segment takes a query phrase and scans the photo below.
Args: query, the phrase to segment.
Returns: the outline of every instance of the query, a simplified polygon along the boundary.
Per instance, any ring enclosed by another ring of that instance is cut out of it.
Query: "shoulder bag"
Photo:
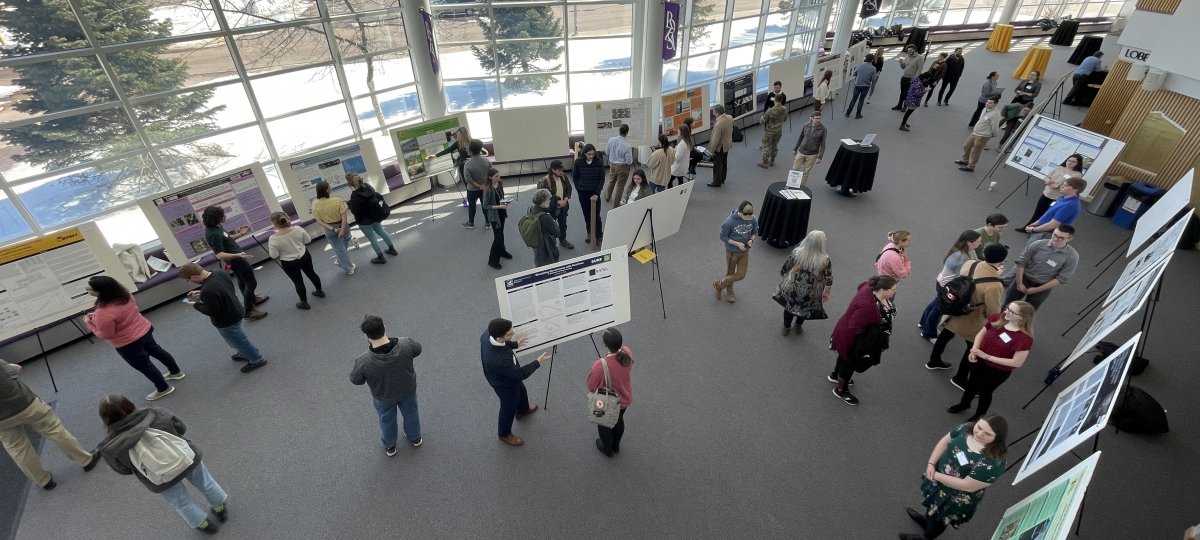
[[[606,356],[600,360],[604,373],[604,386],[597,389],[587,394],[587,417],[591,422],[611,429],[617,423],[620,413],[620,396],[612,389],[611,378]]]

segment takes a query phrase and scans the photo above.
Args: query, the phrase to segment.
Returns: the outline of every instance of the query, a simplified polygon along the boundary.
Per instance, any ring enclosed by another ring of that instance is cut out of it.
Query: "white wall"
[[[1195,98],[1200,99],[1200,64],[1195,49],[1194,39],[1197,27],[1200,23],[1200,1],[1182,1],[1174,16],[1137,10],[1130,14],[1125,28],[1117,40],[1118,45],[1134,47],[1152,52],[1146,63],[1151,68],[1160,69],[1169,73],[1164,89]],[[1105,65],[1110,65],[1119,59],[1106,50]]]

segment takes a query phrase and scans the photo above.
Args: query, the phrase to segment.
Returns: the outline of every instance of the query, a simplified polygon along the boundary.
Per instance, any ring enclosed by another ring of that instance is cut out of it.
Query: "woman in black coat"
[[[589,241],[594,238],[598,247],[603,237],[603,226],[601,218],[601,201],[600,196],[606,177],[603,161],[598,156],[594,144],[585,144],[580,157],[575,161],[572,173],[574,185],[578,196],[578,200],[584,212],[585,225],[587,229]],[[593,235],[592,224],[593,218],[596,228]],[[593,201],[595,205],[593,216]]]

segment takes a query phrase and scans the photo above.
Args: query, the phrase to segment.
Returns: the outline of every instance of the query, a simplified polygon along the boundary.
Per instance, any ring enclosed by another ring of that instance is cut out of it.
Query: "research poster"
[[[1038,115],[1031,120],[1028,128],[1024,130],[1015,148],[1009,155],[1006,164],[1026,174],[1039,178],[1045,177],[1071,155],[1077,153],[1083,156],[1083,177],[1093,189],[1120,152],[1125,143],[1044,116]]]
[[[358,174],[379,193],[387,193],[386,184],[383,180],[383,174],[373,146],[370,142],[357,142],[338,147],[280,159],[281,165],[279,169],[295,205],[298,216],[303,220],[311,219],[311,207],[316,198],[316,186],[319,181],[327,181],[331,187],[331,194],[344,200],[349,200],[351,189],[346,180],[346,175],[352,173]]]
[[[1200,200],[1192,201],[1192,196],[1195,168],[1182,175],[1180,180],[1144,213],[1137,221],[1128,247],[1127,254],[1131,254],[1139,248],[1157,232],[1164,227],[1181,211],[1193,202],[1200,204]]]
[[[635,146],[656,144],[652,131],[651,110],[651,98],[647,97],[601,102],[583,103],[585,140],[594,142],[598,145],[602,145],[613,136],[617,136],[622,125],[629,125],[629,132],[626,138],[631,145]]]
[[[708,109],[709,99],[708,92],[709,86],[706,84],[701,86],[662,95],[663,133],[672,139],[678,137],[680,127],[686,119],[693,118],[692,133],[694,134],[709,127],[709,114]]]
[[[602,251],[498,278],[495,282],[501,316],[512,321],[514,330],[518,336],[528,336],[526,346],[516,350],[517,354],[542,349],[625,322],[630,320],[627,247],[621,246],[616,248]]]
[[[192,183],[173,191],[140,199],[139,204],[164,245],[165,252],[172,263],[178,266],[212,251],[204,237],[203,210],[210,206],[219,206],[224,209],[226,217],[222,227],[232,234],[244,232],[255,233],[271,228],[269,214],[281,210],[260,166],[256,164],[230,173],[225,173]]]
[[[398,155],[403,162],[408,181],[413,181],[455,169],[453,161],[454,153],[448,153],[442,156],[435,155],[449,147],[457,130],[466,125],[461,116],[451,116],[393,129],[389,134]]]
[[[1081,505],[1101,452],[1096,452],[1069,471],[1006,510],[991,540],[1063,540],[1069,535],[1071,526]]]
[[[91,308],[95,299],[86,293],[87,279],[100,274],[109,275],[131,290],[137,288],[94,223],[90,223],[9,246],[0,249],[0,339],[6,339],[79,314]]]
[[[736,119],[751,113],[755,112],[755,85],[754,70],[740,76],[725,80],[722,85],[722,101],[727,113]]]
[[[1061,369],[1064,369],[1106,337],[1111,332],[1141,310],[1170,261],[1168,257],[1150,269],[1141,277],[1136,279],[1129,288],[1103,310],[1063,364]]]
[[[1136,257],[1129,260],[1121,275],[1113,286],[1104,303],[1105,307],[1120,296],[1132,283],[1158,264],[1172,255],[1181,240],[1194,212],[1192,209],[1183,218],[1179,220],[1145,250]]]
[[[1131,359],[1141,337],[1138,333],[1073,384],[1059,393],[1014,480],[1014,485],[1051,463],[1104,429],[1115,406],[1115,400],[1126,378]]]
[[[817,62],[813,74],[813,79],[812,84],[814,89],[823,78],[825,71],[831,71],[833,74],[830,84],[831,89],[839,88],[844,84],[843,69],[846,55],[842,54],[834,54],[822,57]]]

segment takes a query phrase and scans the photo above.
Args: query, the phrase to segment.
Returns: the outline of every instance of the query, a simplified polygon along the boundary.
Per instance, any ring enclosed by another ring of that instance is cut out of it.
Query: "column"
[[[434,119],[446,116],[447,108],[441,76],[434,73],[430,57],[429,41],[432,41],[432,35],[427,33],[421,14],[421,8],[428,9],[425,1],[415,0],[402,3],[404,29],[407,36],[409,50],[423,113],[426,119]]]
[[[641,21],[640,31],[635,30],[633,58],[633,97],[657,96],[661,93],[663,68],[662,49],[664,9],[660,2],[635,2],[634,7],[634,21]]]
[[[1021,2],[1021,0],[1005,0],[998,21],[999,24],[1011,24],[1012,21]]]
[[[849,46],[850,37],[854,30],[854,21],[858,12],[859,0],[839,0],[838,12],[839,16],[831,50],[827,51],[827,54],[833,54],[847,50]],[[827,21],[829,10],[832,4],[826,10],[826,15],[821,19]],[[824,41],[824,34],[820,36],[822,44]]]

